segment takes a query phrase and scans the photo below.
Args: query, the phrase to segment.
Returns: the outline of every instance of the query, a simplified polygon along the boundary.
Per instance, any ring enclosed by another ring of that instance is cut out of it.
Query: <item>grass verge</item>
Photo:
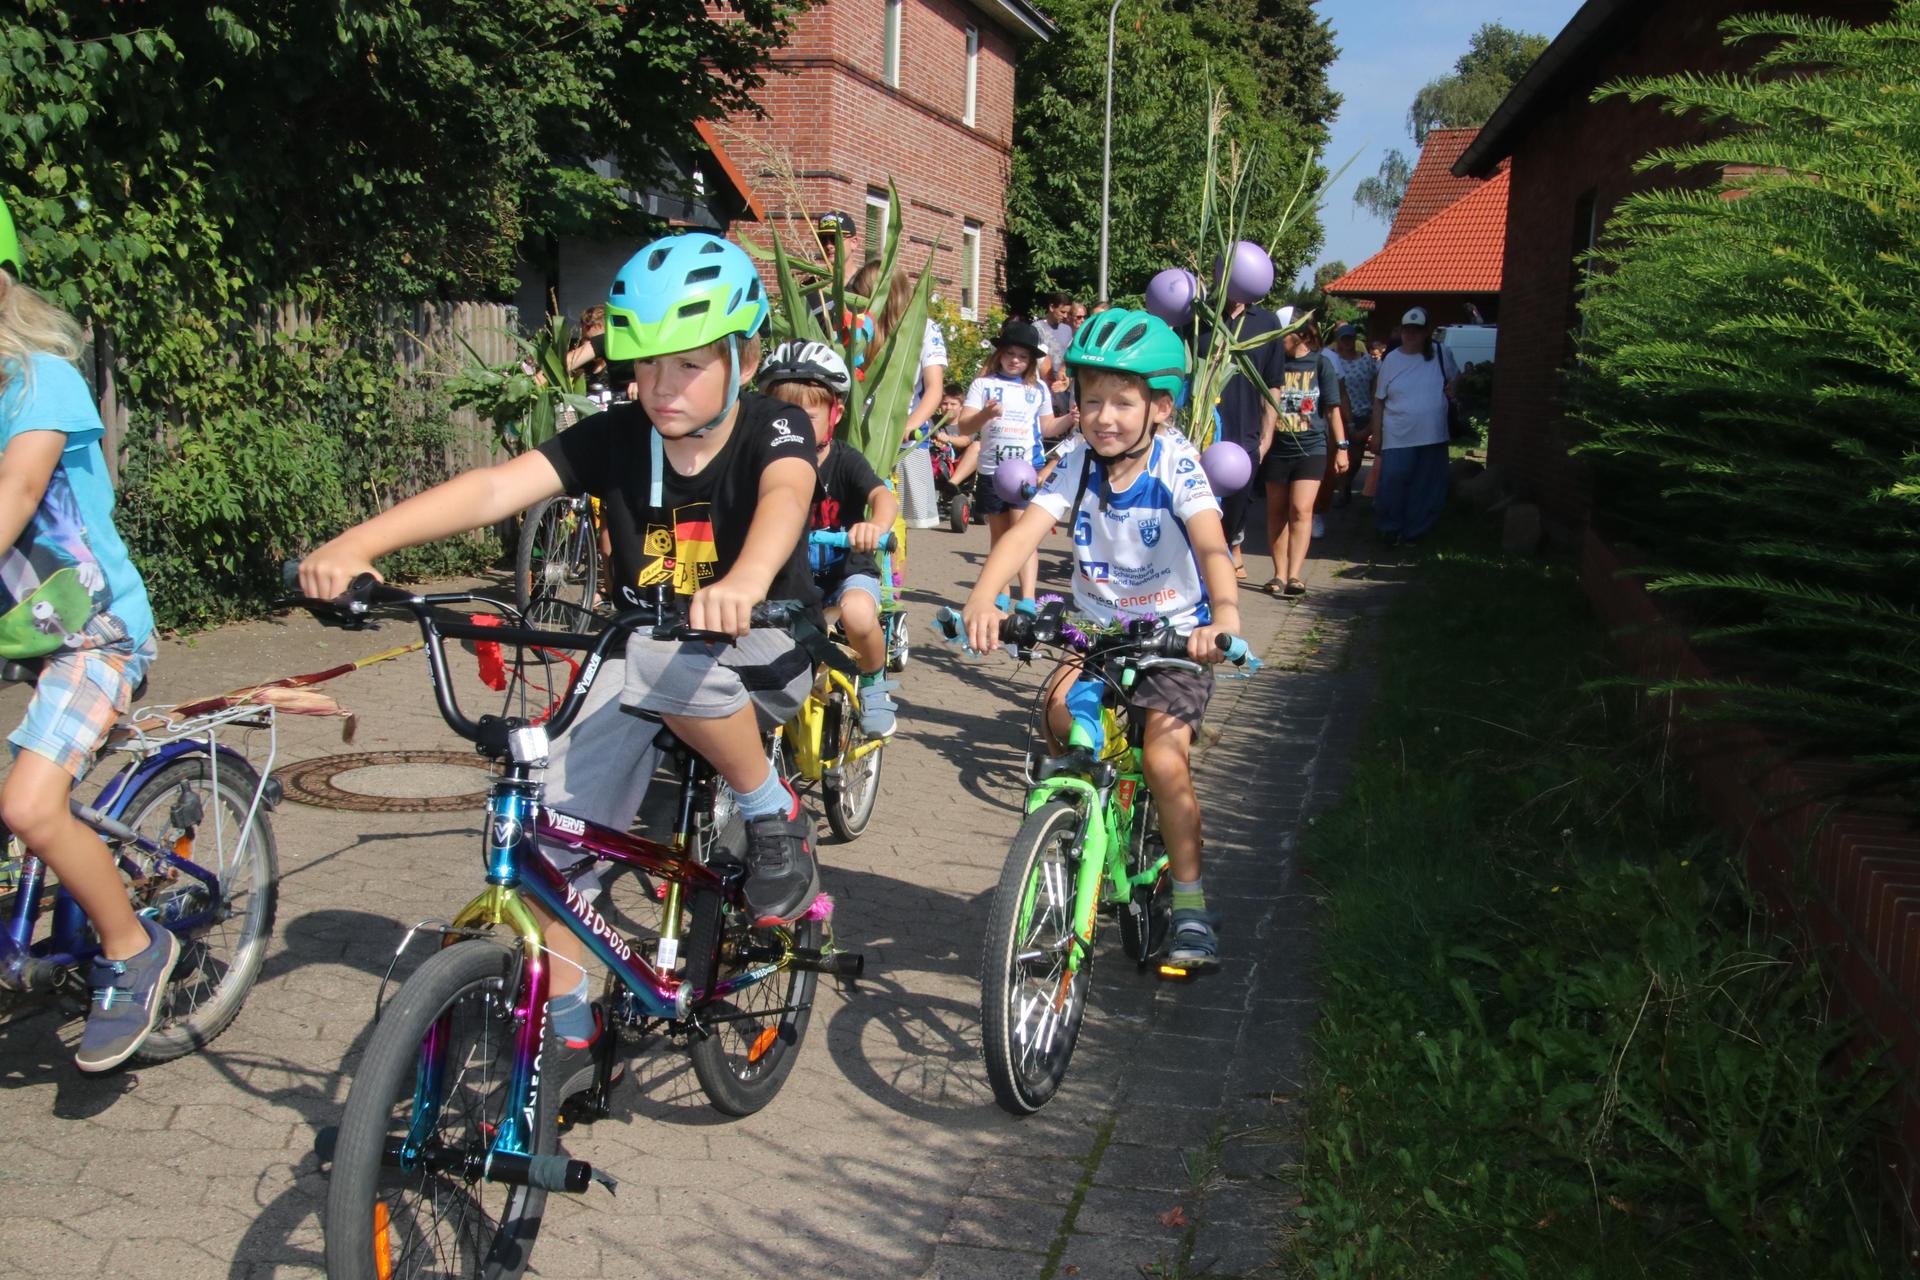
[[[1325,899],[1320,944],[1324,996],[1305,1136],[1301,1225],[1292,1242],[1302,1272],[1325,1277],[1875,1277],[1905,1274],[1898,1232],[1884,1226],[1871,1164],[1885,1088],[1845,1051],[1846,1029],[1821,1022],[1826,991],[1752,908],[1736,858],[1689,808],[1689,789],[1613,671],[1570,569],[1500,557],[1490,537],[1460,531],[1439,540],[1367,643],[1381,682],[1349,791],[1307,834],[1307,870]]]

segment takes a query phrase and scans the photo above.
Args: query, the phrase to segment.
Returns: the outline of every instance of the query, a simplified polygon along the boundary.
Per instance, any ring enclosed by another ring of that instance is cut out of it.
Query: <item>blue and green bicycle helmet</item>
[[[10,212],[4,198],[0,198],[0,270],[4,270],[16,281],[23,279],[24,257]]]
[[[1177,409],[1186,402],[1188,352],[1184,343],[1166,322],[1144,311],[1113,309],[1091,316],[1075,333],[1063,360],[1071,373],[1095,369],[1131,375],[1145,381],[1150,389],[1168,393]],[[1121,455],[1129,459],[1144,454],[1151,446],[1155,429],[1150,415],[1135,447]]]
[[[730,372],[726,404],[720,415],[693,434],[703,434],[723,420],[733,407],[739,392],[739,340],[757,335],[771,311],[755,267],[743,249],[715,235],[696,232],[664,237],[644,247],[621,268],[611,286],[606,309],[605,356],[610,361],[639,360],[700,348],[725,339],[728,344]]]

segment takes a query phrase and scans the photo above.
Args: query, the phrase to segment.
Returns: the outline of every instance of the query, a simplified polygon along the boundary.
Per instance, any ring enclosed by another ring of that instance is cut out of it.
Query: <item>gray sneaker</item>
[[[879,679],[861,687],[860,694],[862,732],[869,738],[890,738],[895,732],[897,707],[891,696],[892,691],[898,688],[898,681]]]
[[[1167,963],[1196,972],[1217,968],[1220,962],[1218,941],[1214,926],[1214,918],[1209,912],[1190,909],[1177,909],[1172,912],[1168,943]]]
[[[137,1051],[160,1019],[166,985],[179,958],[179,940],[173,933],[143,916],[140,921],[151,939],[147,948],[125,961],[111,961],[102,956],[93,961],[90,978],[91,993],[87,1020],[75,1061],[81,1072],[100,1073],[119,1066]]]

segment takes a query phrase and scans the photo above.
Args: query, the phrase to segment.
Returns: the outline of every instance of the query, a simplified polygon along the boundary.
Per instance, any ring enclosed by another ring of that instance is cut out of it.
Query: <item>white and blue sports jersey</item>
[[[1103,505],[1098,473],[1081,483],[1091,452],[1083,437],[1072,441],[1062,453],[1051,476],[1032,502],[1073,530],[1075,565],[1073,584],[1076,608],[1102,626],[1127,618],[1160,617],[1182,632],[1211,621],[1210,600],[1185,525],[1196,513],[1221,511],[1201,466],[1200,454],[1182,435],[1158,432],[1142,473]],[[1082,493],[1079,511],[1068,517],[1075,493]]]
[[[998,374],[977,377],[969,387],[964,403],[966,411],[978,410],[992,401],[1001,404],[1001,414],[981,430],[982,446],[978,470],[981,475],[992,475],[1002,458],[1024,458],[1038,467],[1044,449],[1040,418],[1051,411],[1051,392],[1045,385],[1030,385],[1022,380]]]

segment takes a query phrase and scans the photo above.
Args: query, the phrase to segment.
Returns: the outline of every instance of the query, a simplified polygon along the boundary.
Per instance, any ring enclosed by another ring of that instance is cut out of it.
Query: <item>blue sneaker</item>
[[[1204,910],[1176,909],[1172,912],[1168,941],[1167,963],[1196,972],[1217,968],[1220,962],[1219,947],[1212,914]]]
[[[75,1060],[81,1072],[96,1073],[110,1070],[126,1061],[139,1049],[161,1017],[164,992],[180,953],[178,937],[145,916],[140,919],[150,938],[148,948],[123,961],[111,961],[100,955],[92,963],[87,1021]]]
[[[892,691],[898,688],[898,682],[891,680],[876,680],[861,687],[860,692],[862,732],[869,738],[889,738],[895,733],[897,708],[891,696]]]

